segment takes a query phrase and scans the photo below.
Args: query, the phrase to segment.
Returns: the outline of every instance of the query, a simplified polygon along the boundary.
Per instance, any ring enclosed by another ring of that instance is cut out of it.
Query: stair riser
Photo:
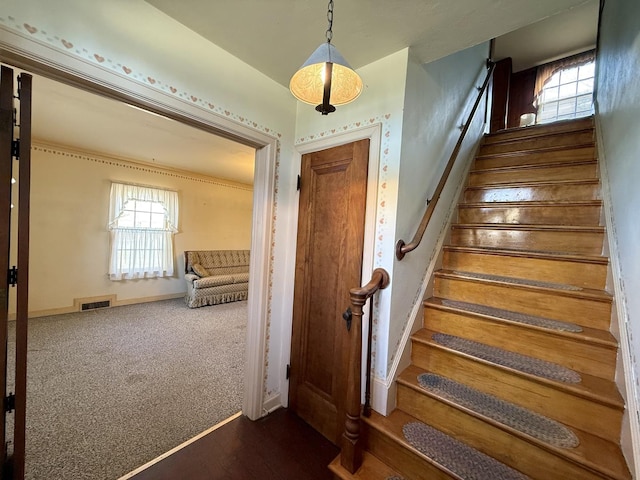
[[[493,223],[545,225],[566,225],[597,226],[600,221],[601,205],[577,206],[573,205],[563,206],[512,206],[468,207],[462,204],[459,208],[458,223]]]
[[[565,424],[618,443],[622,415],[621,410],[574,395],[570,392],[553,387],[514,373],[506,369],[495,367],[466,356],[440,348],[425,345],[420,342],[412,342],[412,360],[414,365],[433,373],[447,377],[476,389],[524,407]]]
[[[574,370],[609,380],[613,380],[615,375],[616,350],[604,346],[589,344],[576,339],[557,336],[543,331],[500,322],[495,322],[471,315],[440,310],[430,307],[427,303],[424,313],[424,325],[427,329],[468,339],[499,348],[559,364]]]
[[[610,321],[611,309],[611,302],[594,300],[586,298],[561,294],[555,294],[533,288],[521,288],[501,284],[440,277],[436,275],[434,289],[434,296],[442,298],[484,305],[497,308],[539,316],[551,319],[570,322],[587,327],[608,330]]]
[[[530,138],[533,136],[539,137],[545,135],[574,132],[584,130],[593,129],[593,119],[589,117],[578,120],[573,120],[570,122],[565,122],[542,125],[538,125],[521,129],[514,129],[490,134],[484,137],[484,144],[504,143],[506,141],[513,141],[517,139]]]
[[[385,463],[405,477],[417,480],[450,480],[455,477],[448,474],[426,461],[419,455],[412,452],[393,440],[383,433],[365,423],[363,423],[363,430],[364,448]]]
[[[473,186],[486,185],[505,184],[519,182],[538,182],[568,180],[574,180],[597,179],[597,164],[593,162],[586,164],[549,166],[530,168],[499,170],[488,170],[472,171],[469,176],[469,180],[468,185]]]
[[[556,283],[571,285],[584,288],[603,289],[606,281],[607,265],[565,260],[555,260],[540,258],[520,256],[496,255],[453,251],[445,249],[443,257],[443,268],[450,270],[465,271]]]
[[[543,136],[527,139],[518,140],[492,144],[482,144],[479,155],[483,156],[486,155],[520,151],[535,151],[545,149],[563,147],[572,147],[578,145],[587,145],[594,142],[594,135],[593,130],[587,130],[568,134]]]
[[[596,158],[594,147],[584,147],[574,149],[562,150],[540,153],[535,152],[527,153],[510,153],[484,157],[478,157],[474,164],[473,170],[482,169],[506,167],[552,163],[562,163],[592,161]]]
[[[486,247],[512,249],[570,253],[590,255],[601,255],[603,246],[604,231],[589,232],[553,230],[515,229],[493,229],[489,227],[467,227],[457,225],[452,227],[451,244],[457,246]]]
[[[464,195],[464,202],[470,203],[481,202],[505,202],[528,201],[586,201],[600,199],[599,184],[594,182],[553,185],[537,185],[533,184],[520,187],[486,187],[466,188]]]
[[[410,388],[399,384],[398,389],[398,407],[425,423],[430,425],[511,467],[534,478],[554,480],[578,479],[585,480],[601,480],[602,478],[557,455],[508,433],[501,429],[447,405],[427,395],[421,394]]]

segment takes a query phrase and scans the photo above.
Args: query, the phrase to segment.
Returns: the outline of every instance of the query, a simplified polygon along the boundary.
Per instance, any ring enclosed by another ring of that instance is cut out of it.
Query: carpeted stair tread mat
[[[473,278],[502,282],[521,285],[533,286],[572,291],[578,291],[583,290],[583,288],[571,285],[533,280],[502,276],[496,275],[462,271],[453,271],[453,273]]]
[[[467,480],[528,480],[529,477],[449,436],[421,422],[411,422],[403,425],[403,434],[407,441],[420,452],[458,476]]]
[[[526,373],[553,380],[568,383],[580,383],[581,379],[579,373],[558,364],[508,351],[477,342],[454,336],[440,333],[436,333],[431,336],[436,343],[469,355]]]
[[[496,317],[511,321],[528,325],[540,327],[558,331],[566,331],[576,333],[584,331],[580,326],[572,323],[559,321],[531,315],[475,304],[444,299],[440,302],[445,306],[480,314]]]
[[[554,420],[519,406],[452,380],[438,375],[429,373],[418,375],[418,383],[425,390],[496,421],[552,445],[563,448],[576,448],[579,444],[579,440],[569,428]]]

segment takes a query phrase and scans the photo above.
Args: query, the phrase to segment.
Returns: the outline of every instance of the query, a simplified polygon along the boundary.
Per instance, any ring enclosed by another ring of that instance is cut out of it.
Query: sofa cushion
[[[235,283],[245,283],[249,281],[249,274],[248,272],[246,273],[239,273],[233,274],[234,282]]]
[[[230,284],[234,283],[234,279],[232,275],[219,275],[215,276],[211,276],[198,279],[193,282],[194,288],[204,288]]]
[[[201,277],[206,277],[210,276],[210,274],[208,270],[204,268],[201,264],[197,263],[192,266],[192,268],[193,272],[197,275]]]

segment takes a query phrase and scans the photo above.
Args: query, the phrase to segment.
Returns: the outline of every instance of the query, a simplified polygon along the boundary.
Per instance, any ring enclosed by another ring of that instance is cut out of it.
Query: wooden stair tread
[[[496,185],[491,185],[487,184],[481,185],[471,185],[464,187],[467,189],[484,189],[507,188],[524,188],[540,186],[578,185],[585,184],[599,185],[600,181],[597,179],[588,178],[577,180],[573,179],[569,180],[556,180],[534,181],[513,182],[509,183],[503,183]]]
[[[329,469],[339,478],[343,480],[359,479],[364,480],[385,480],[390,477],[400,477],[400,475],[391,468],[369,452],[364,451],[361,467],[353,474],[344,468],[340,463],[340,454],[329,464]]]
[[[502,423],[435,393],[426,390],[421,387],[417,379],[419,375],[424,374],[428,372],[414,365],[410,365],[402,372],[397,381],[413,390],[418,394],[426,395],[477,418],[488,424],[505,431],[543,449],[599,472],[617,479],[629,479],[625,462],[618,446],[607,440],[573,427],[567,427],[575,434],[579,441],[579,445],[573,448],[564,448],[552,445]],[[598,458],[599,465],[588,459]]]
[[[506,277],[502,277],[498,279],[482,278],[470,272],[464,272],[441,269],[434,273],[435,277],[465,280],[479,283],[507,285],[511,288],[522,289],[532,289],[556,295],[584,298],[597,301],[612,302],[612,296],[605,291],[585,288],[573,289],[566,289],[556,288],[546,285],[537,285],[525,283],[517,283],[518,279]],[[508,281],[513,279],[513,282]]]
[[[588,166],[597,165],[597,160],[590,160],[588,161],[558,162],[525,164],[479,169],[473,169],[469,172],[472,174],[499,173],[528,170],[534,170],[554,168]]]
[[[495,202],[462,202],[458,204],[458,208],[500,208],[511,207],[516,208],[520,207],[563,208],[574,206],[602,206],[602,200],[594,199],[595,200],[571,201],[529,201],[525,200],[521,201]]]
[[[592,130],[594,127],[593,117],[589,116],[578,119],[574,119],[546,124],[540,124],[524,127],[514,127],[500,130],[496,132],[485,134],[484,141],[491,143],[498,143],[504,140],[509,140],[527,138],[532,138],[554,134],[567,134],[583,130]]]
[[[614,382],[605,380],[579,371],[582,379],[580,383],[566,383],[541,377],[497,364],[492,362],[469,355],[439,344],[432,339],[432,335],[439,332],[437,332],[422,328],[413,334],[411,338],[413,342],[419,342],[424,345],[429,347],[448,351],[455,355],[463,356],[468,358],[472,358],[477,362],[489,365],[500,370],[510,372],[515,375],[526,378],[534,382],[544,384],[556,389],[565,391],[620,410],[624,410],[624,402]]]
[[[614,336],[609,331],[583,326],[581,326],[582,332],[573,332],[565,330],[555,330],[539,326],[517,322],[497,316],[474,312],[442,304],[442,298],[432,297],[423,301],[424,306],[446,311],[459,312],[471,316],[490,319],[492,321],[497,322],[514,324],[521,328],[543,331],[548,335],[575,339],[584,342],[613,349],[617,349],[618,343]]]
[[[538,149],[527,149],[502,152],[480,153],[475,157],[475,161],[480,161],[492,159],[517,159],[515,158],[524,159],[531,155],[541,155],[550,157],[554,154],[576,152],[580,150],[590,149],[594,149],[596,143],[592,142],[584,143],[565,146],[546,147]],[[553,162],[550,158],[550,163]]]
[[[527,224],[508,224],[468,223],[457,223],[452,225],[452,228],[476,229],[481,228],[510,230],[511,229],[526,230],[549,231],[582,232],[604,233],[605,230],[603,226],[591,226],[569,225],[549,225]]]
[[[520,257],[530,257],[555,260],[561,260],[585,263],[591,263],[605,265],[609,262],[607,257],[591,255],[563,253],[520,250],[491,247],[482,247],[462,246],[448,245],[443,247],[446,250],[470,253],[494,255]]]

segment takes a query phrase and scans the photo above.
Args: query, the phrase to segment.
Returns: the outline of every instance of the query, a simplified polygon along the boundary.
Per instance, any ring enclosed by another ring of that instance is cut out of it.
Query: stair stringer
[[[617,243],[616,226],[614,221],[609,181],[599,115],[596,101],[595,129],[597,150],[603,206],[604,219],[606,230],[606,247],[608,251],[609,262],[607,280],[607,289],[612,290],[615,300],[611,320],[612,332],[619,344],[616,378],[616,384],[624,398],[627,406],[623,418],[621,444],[623,453],[634,478],[640,478],[640,460],[640,419],[638,383],[631,354],[630,337],[628,329],[629,321],[626,298],[626,292],[621,279],[621,271]]]
[[[430,259],[421,281],[421,285],[417,292],[409,315],[409,319],[401,337],[399,344],[394,355],[392,364],[385,380],[374,378],[372,392],[372,408],[386,416],[396,408],[396,391],[397,385],[396,380],[400,372],[411,364],[411,335],[422,327],[423,315],[423,301],[427,292],[433,292],[434,272],[441,268],[445,242],[449,241],[453,222],[457,219],[458,205],[463,197],[469,173],[481,147],[483,136],[477,140],[475,148],[470,149],[469,158],[467,158],[465,167],[460,173],[455,191],[444,220],[440,227],[437,240],[430,254]]]

